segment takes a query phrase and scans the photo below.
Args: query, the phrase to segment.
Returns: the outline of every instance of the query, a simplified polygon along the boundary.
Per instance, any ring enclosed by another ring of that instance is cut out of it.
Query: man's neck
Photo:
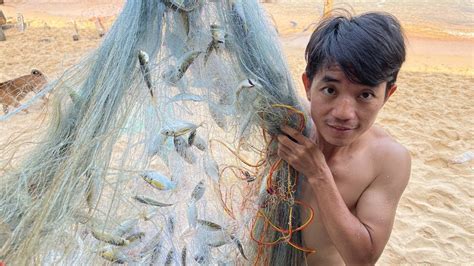
[[[319,147],[328,162],[333,158],[339,154],[344,153],[350,150],[355,144],[356,143],[352,143],[346,146],[338,146],[328,143],[318,132],[318,139]]]

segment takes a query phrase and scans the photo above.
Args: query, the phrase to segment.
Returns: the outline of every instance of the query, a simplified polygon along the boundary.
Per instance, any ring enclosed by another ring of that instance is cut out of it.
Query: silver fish
[[[197,132],[198,131],[195,130],[191,131],[188,137],[188,144],[189,146],[193,145]]]
[[[238,84],[236,91],[236,98],[238,99],[240,95],[240,94],[244,89],[248,89],[253,88],[257,86],[259,86],[259,84],[255,81],[251,79],[246,79],[242,81]]]
[[[244,259],[248,260],[248,259],[245,254],[244,251],[243,247],[241,243],[236,237],[231,235],[232,236],[230,236],[232,240],[236,245],[240,253],[244,258]]]
[[[171,180],[167,177],[155,171],[145,171],[141,176],[145,181],[155,188],[159,189],[160,190],[170,190],[176,188],[176,183]]]
[[[97,219],[91,216],[91,214],[84,212],[80,211],[76,211],[73,216],[76,220],[78,222],[82,224],[89,224],[87,223],[94,225],[101,224],[101,222]]]
[[[150,74],[149,63],[149,55],[144,51],[140,50],[138,54],[139,63],[140,65],[140,69],[144,78],[144,80],[149,90],[152,97],[154,96],[153,93],[153,88]]]
[[[168,136],[167,136],[163,134],[155,134],[149,137],[151,138],[148,141],[149,145],[146,145],[147,149],[147,152],[149,156],[153,156],[157,155],[161,157],[161,158],[165,158],[164,153],[163,151],[165,147]],[[165,159],[163,160],[166,161]]]
[[[173,216],[169,216],[167,219],[166,224],[166,228],[169,234],[172,235],[174,234],[175,228],[175,220]]]
[[[203,162],[204,170],[207,176],[217,183],[219,182],[220,178],[219,169],[218,165],[214,159],[209,156],[205,156]]]
[[[138,233],[134,233],[126,237],[126,241],[127,240],[131,243],[137,241],[137,240],[141,240],[145,235],[145,233],[143,232],[136,232]]]
[[[206,64],[211,53],[214,51],[218,52],[219,51],[219,47],[221,44],[225,44],[226,34],[223,28],[217,25],[213,24],[210,27],[210,28],[212,39],[207,48],[204,57],[204,63]]]
[[[151,252],[151,261],[150,265],[155,265],[156,261],[160,258],[160,256],[163,246],[161,239],[160,240],[152,249]]]
[[[194,256],[194,259],[197,263],[201,265],[205,264],[206,260],[206,257],[202,255],[198,254]]]
[[[130,232],[138,223],[138,219],[137,218],[133,218],[124,221],[114,230],[114,234],[121,237],[126,234]]]
[[[92,210],[96,208],[99,201],[102,189],[102,181],[100,177],[95,172],[94,174],[90,171],[88,171],[85,175],[90,181],[89,185],[87,189],[86,200],[88,208]]]
[[[196,156],[190,148],[189,150],[189,145],[187,142],[183,137],[179,136],[180,137],[174,137],[174,139],[173,139],[176,152],[188,163],[191,164],[195,164],[197,159]]]
[[[193,145],[197,148],[202,151],[205,151],[206,150],[208,145],[206,141],[200,137],[198,136],[196,136],[193,142]]]
[[[140,257],[143,258],[150,255],[153,257],[153,256],[158,257],[161,252],[162,244],[161,232],[159,232],[151,238],[150,241],[145,244],[140,253]]]
[[[206,188],[202,179],[195,187],[192,192],[191,195],[192,200],[196,201],[200,200],[203,196],[205,192]]]
[[[179,60],[177,65],[178,65],[177,69],[178,73],[177,77],[176,77],[178,80],[182,78],[189,67],[194,61],[202,52],[200,51],[192,51],[185,53]]]
[[[210,261],[210,255],[211,251],[208,245],[199,245],[196,250],[193,257],[196,262],[201,265],[208,265],[210,264],[209,259]]]
[[[124,238],[120,237],[121,236],[114,235],[104,232],[100,231],[102,230],[97,230],[93,228],[91,231],[92,235],[98,240],[114,245],[119,246],[127,246],[130,242]]]
[[[219,240],[213,240],[208,242],[210,243],[207,243],[208,246],[218,248],[216,247],[220,247],[229,243],[229,240],[221,239],[217,239]]]
[[[174,252],[172,249],[168,252],[164,265],[167,266],[171,265],[174,259]]]
[[[204,101],[204,97],[203,97],[199,95],[188,93],[179,93],[171,98],[168,103],[170,103],[178,101],[188,101],[199,102]]]
[[[248,28],[246,20],[246,18],[242,3],[242,0],[230,0],[231,9],[234,13],[239,21],[239,24],[243,26],[245,32],[248,32]]]
[[[183,11],[179,11],[179,16],[182,22],[186,35],[189,35],[190,29],[190,21],[189,15],[188,13]]]
[[[197,211],[196,202],[194,201],[192,201],[188,203],[187,212],[188,224],[189,222],[190,227],[194,228],[196,227],[198,215]]]
[[[218,48],[215,48],[215,45],[213,41],[211,41],[206,49],[204,57],[204,64],[207,64],[207,62],[212,52],[216,49]]]
[[[250,182],[254,182],[252,181],[256,180],[256,176],[250,174],[250,172],[246,171],[244,171],[242,172],[245,177],[245,180],[250,183]]]
[[[76,91],[69,87],[67,87],[67,90],[73,104],[75,108],[78,108],[82,102],[82,98],[81,97]]]
[[[155,200],[145,196],[135,195],[137,196],[131,197],[134,199],[142,203],[154,206],[161,207],[167,207],[175,205],[170,203],[165,203],[159,202]]]
[[[218,224],[215,223],[210,221],[199,219],[197,219],[197,223],[204,226],[205,227],[209,230],[218,231],[223,229],[223,227]]]
[[[214,231],[206,240],[206,244],[211,247],[217,248],[219,247],[227,244],[230,243],[230,239],[228,234],[222,231]]]
[[[121,252],[117,249],[115,248],[109,247],[99,252],[99,255],[103,258],[111,262],[119,264],[123,264],[125,263],[130,259],[127,257]]]
[[[211,34],[214,42],[224,44],[225,42],[226,33],[223,27],[220,26],[215,24],[212,24],[210,27]]]
[[[174,84],[176,84],[184,75],[188,69],[189,67],[194,61],[202,52],[200,51],[191,51],[186,53],[178,59],[177,65],[173,68],[170,69],[163,74],[163,78]]]
[[[172,137],[176,137],[184,135],[189,133],[195,130],[199,127],[202,126],[202,122],[201,124],[196,124],[186,121],[178,120],[176,120],[171,123],[166,125],[161,129],[160,133],[169,137],[174,136]]]
[[[182,266],[186,266],[187,256],[187,248],[188,247],[184,246],[181,253],[181,260]]]

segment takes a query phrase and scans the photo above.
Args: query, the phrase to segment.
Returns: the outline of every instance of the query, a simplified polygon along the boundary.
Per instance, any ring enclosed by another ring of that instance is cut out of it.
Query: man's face
[[[311,104],[311,116],[321,137],[330,144],[337,146],[345,146],[350,144],[356,140],[371,127],[374,122],[379,111],[383,106],[388,97],[395,91],[396,86],[393,86],[388,92],[386,98],[385,91],[387,83],[384,82],[374,87],[371,87],[351,82],[340,68],[336,66],[323,69],[316,74],[312,82],[303,73],[303,80],[308,98]]]

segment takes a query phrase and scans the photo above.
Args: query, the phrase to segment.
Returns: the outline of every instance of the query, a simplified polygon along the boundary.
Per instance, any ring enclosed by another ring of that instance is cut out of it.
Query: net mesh
[[[37,143],[14,164],[10,158],[2,161],[0,196],[1,259],[13,265],[32,264],[93,264],[108,261],[118,263],[183,264],[248,264],[295,265],[303,262],[305,252],[312,252],[302,246],[300,232],[311,218],[312,210],[297,199],[298,174],[276,155],[276,137],[282,125],[288,125],[306,134],[307,120],[298,99],[274,29],[256,0],[243,1],[165,0],[129,0],[100,47],[80,63],[68,70],[58,79],[49,83],[43,91],[54,90],[57,97],[52,104],[54,112],[42,140]],[[10,140],[9,147],[15,147],[15,140]],[[5,120],[16,112],[0,117]]]

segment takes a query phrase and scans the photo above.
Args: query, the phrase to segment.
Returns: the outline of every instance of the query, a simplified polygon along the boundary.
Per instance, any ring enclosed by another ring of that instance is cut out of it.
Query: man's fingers
[[[293,155],[293,153],[288,148],[281,145],[280,145],[278,149],[278,156],[282,159],[289,163],[290,160]]]
[[[298,131],[292,128],[287,126],[283,126],[281,129],[282,131],[297,142],[297,143],[302,144],[306,142],[307,138]]]
[[[279,145],[282,145],[290,149],[295,149],[298,145],[298,143],[290,139],[290,137],[285,135],[278,135],[277,138]]]
[[[285,152],[286,153],[290,154],[291,152],[292,154],[292,148],[284,145],[285,144],[279,143],[278,149]]]

